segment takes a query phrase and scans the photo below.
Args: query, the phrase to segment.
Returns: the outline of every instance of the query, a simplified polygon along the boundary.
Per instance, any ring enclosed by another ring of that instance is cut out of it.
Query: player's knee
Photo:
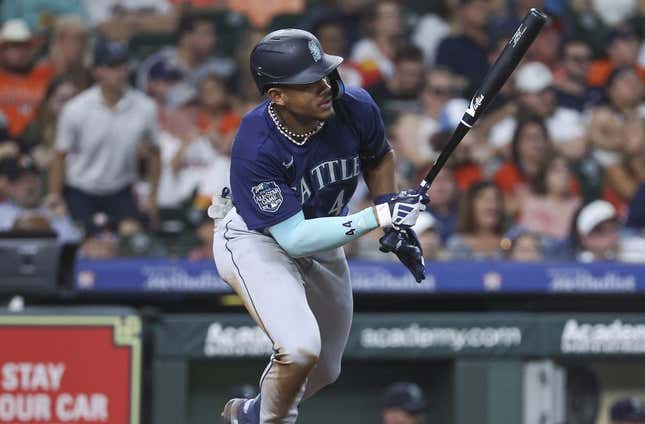
[[[288,345],[283,347],[276,356],[280,360],[308,371],[312,369],[317,364],[321,348],[319,340],[311,340],[308,342],[302,342],[302,341]]]
[[[311,370],[317,364],[319,357],[319,353],[312,350],[302,349],[297,351],[292,354],[292,360],[297,366],[307,370]]]

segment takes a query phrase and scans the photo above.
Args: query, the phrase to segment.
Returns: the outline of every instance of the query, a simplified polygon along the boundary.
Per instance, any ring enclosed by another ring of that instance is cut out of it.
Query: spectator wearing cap
[[[610,408],[609,413],[610,424],[645,424],[645,402],[641,399],[637,397],[624,397],[618,399],[613,402]]]
[[[645,67],[638,63],[639,46],[640,46],[638,35],[629,26],[622,24],[613,29],[609,34],[606,51],[607,57],[598,60],[592,63],[588,77],[588,82],[591,87],[602,87],[606,86],[612,71],[617,68],[628,67],[634,67],[640,79],[645,82]]]
[[[22,157],[5,159],[2,167],[9,183],[8,190],[8,199],[0,203],[0,231],[7,231],[18,227],[23,230],[27,229],[36,230],[53,230],[61,243],[77,243],[80,239],[80,233],[61,204],[53,208],[41,203],[42,195],[42,178],[38,169],[32,159],[23,155]]]
[[[446,67],[456,74],[463,78],[466,88],[465,93],[469,98],[479,86],[489,67],[487,52],[490,44],[488,29],[489,20],[491,13],[491,4],[485,0],[459,0],[460,6],[456,11],[458,29],[456,33],[445,38],[439,44],[435,61],[436,65]]]
[[[235,63],[231,59],[215,56],[214,50],[216,43],[216,29],[212,18],[206,15],[192,14],[187,14],[180,17],[177,29],[177,46],[163,48],[146,59],[139,65],[136,77],[136,84],[139,89],[145,90],[151,69],[159,62],[167,62],[174,68],[180,70],[182,74],[181,85],[195,86],[200,79],[209,74],[213,74],[229,79],[235,71]]]
[[[160,164],[157,135],[157,109],[154,101],[140,92],[130,89],[127,84],[127,51],[123,45],[103,40],[97,43],[94,54],[94,73],[97,83],[65,104],[57,128],[55,150],[49,177],[49,190],[47,201],[55,204],[65,200],[73,218],[87,225],[94,214],[101,211],[107,213],[111,221],[120,226],[125,222],[136,222],[141,218],[132,187],[138,180],[138,159],[140,155],[145,159],[150,189],[145,209],[151,221],[156,221],[156,199]]]
[[[493,125],[490,131],[489,140],[496,148],[503,151],[511,141],[517,125],[517,114],[532,114],[544,119],[547,130],[556,150],[570,158],[580,157],[586,150],[584,127],[581,114],[575,110],[558,106],[552,86],[553,77],[551,72],[547,66],[539,62],[527,62],[519,67],[515,73],[515,86],[517,93],[517,98],[515,102],[515,112]]]
[[[610,203],[603,200],[596,200],[582,207],[574,217],[571,234],[571,238],[573,253],[576,259],[585,262],[616,260],[619,254],[620,245],[618,216],[615,209]]]
[[[404,44],[397,48],[394,59],[394,72],[391,77],[387,77],[367,89],[380,109],[386,126],[392,123],[397,116],[402,113],[411,113],[418,112],[420,108],[418,94],[423,85],[424,70],[422,53],[419,48],[411,44]]]
[[[33,118],[37,107],[54,73],[53,69],[49,66],[35,63],[39,44],[27,25],[22,19],[10,19],[4,23],[0,29],[0,112],[7,118],[10,137],[18,137]]]
[[[183,72],[176,66],[170,62],[161,61],[154,64],[150,69],[148,74],[147,85],[145,92],[156,101],[157,105],[160,109],[167,107],[170,102],[170,93],[175,85],[183,78]]]
[[[597,103],[602,92],[590,88],[587,84],[587,77],[593,59],[591,47],[583,40],[572,39],[564,42],[561,49],[561,67],[554,75],[553,85],[555,92],[557,105],[562,107],[577,110],[581,112],[591,104]]]
[[[417,384],[409,382],[398,382],[387,387],[384,391],[382,397],[382,424],[424,424],[427,404],[423,391]]]

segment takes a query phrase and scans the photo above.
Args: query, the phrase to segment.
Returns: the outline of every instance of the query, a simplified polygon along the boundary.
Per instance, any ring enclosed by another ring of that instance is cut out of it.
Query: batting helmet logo
[[[308,43],[308,47],[315,62],[317,62],[321,60],[322,56],[322,54],[318,45],[314,40],[310,40]]]

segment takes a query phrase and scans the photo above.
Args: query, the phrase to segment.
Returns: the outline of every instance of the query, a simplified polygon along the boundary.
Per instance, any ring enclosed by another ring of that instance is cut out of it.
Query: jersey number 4
[[[344,204],[344,189],[339,192],[339,193],[331,208],[328,212],[329,217],[330,216],[339,216],[342,211],[345,205]]]

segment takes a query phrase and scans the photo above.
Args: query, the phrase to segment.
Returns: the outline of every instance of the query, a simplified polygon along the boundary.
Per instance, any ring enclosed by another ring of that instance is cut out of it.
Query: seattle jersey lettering
[[[345,159],[337,159],[323,162],[315,166],[309,171],[309,175],[311,183],[307,183],[306,175],[301,177],[299,184],[292,188],[298,193],[298,197],[301,205],[305,204],[309,199],[313,192],[319,191],[332,184],[350,180],[360,175],[361,171],[360,160],[358,155]]]

